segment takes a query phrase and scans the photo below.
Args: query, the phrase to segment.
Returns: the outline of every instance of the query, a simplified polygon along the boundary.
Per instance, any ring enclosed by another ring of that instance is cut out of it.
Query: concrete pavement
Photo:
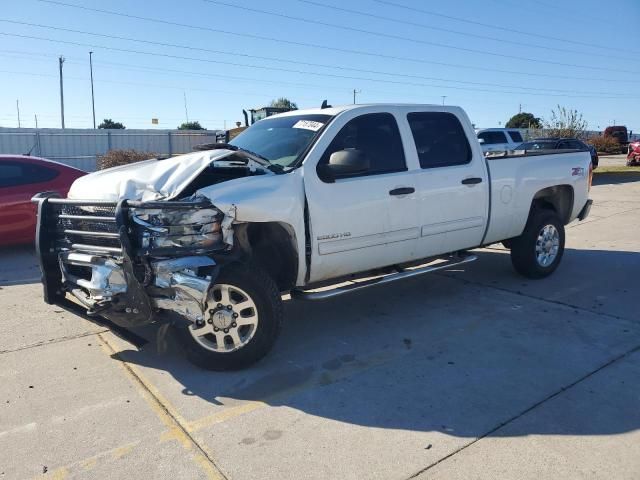
[[[33,258],[26,250],[2,252],[0,261],[0,478],[199,478],[264,479],[551,478],[640,478],[640,317],[635,295],[640,267],[640,183],[621,180],[619,176],[601,176],[591,192],[595,202],[590,219],[569,227],[564,262],[552,278],[535,282],[518,277],[510,268],[508,252],[498,246],[480,251],[480,261],[462,268],[315,304],[286,301],[286,322],[281,339],[267,359],[247,371],[222,374],[201,371],[187,363],[173,341],[159,350],[153,327],[136,332],[150,340],[141,350],[99,325],[57,307],[44,305],[32,274]]]

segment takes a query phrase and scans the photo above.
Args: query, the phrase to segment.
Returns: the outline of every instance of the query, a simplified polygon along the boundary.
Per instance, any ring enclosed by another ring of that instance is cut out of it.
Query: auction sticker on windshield
[[[311,130],[313,131],[317,131],[325,125],[323,123],[309,120],[299,120],[298,122],[294,124],[292,128],[297,128]]]

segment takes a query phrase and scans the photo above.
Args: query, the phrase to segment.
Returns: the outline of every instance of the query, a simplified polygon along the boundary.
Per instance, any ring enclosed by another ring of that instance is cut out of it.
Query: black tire
[[[563,256],[565,241],[565,237],[564,224],[553,210],[539,209],[534,209],[530,215],[522,235],[511,240],[511,257],[512,265],[518,273],[528,278],[534,279],[538,279],[546,277],[554,272],[558,266]],[[539,263],[536,249],[539,235],[546,226],[553,226],[557,232],[559,242],[557,252],[554,259],[547,266]]]
[[[235,286],[246,292],[256,306],[258,318],[258,323],[252,338],[245,345],[234,351],[226,352],[218,352],[208,349],[199,343],[190,332],[189,327],[175,327],[176,335],[183,347],[189,360],[196,365],[207,370],[219,371],[243,369],[255,363],[265,356],[273,346],[280,332],[283,320],[283,308],[280,294],[274,281],[260,268],[252,265],[232,264],[222,269],[215,281],[215,285],[225,284]],[[208,305],[207,312],[215,306]]]

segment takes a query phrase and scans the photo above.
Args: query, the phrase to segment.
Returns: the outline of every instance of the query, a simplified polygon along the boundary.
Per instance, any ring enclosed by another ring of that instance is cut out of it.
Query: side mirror
[[[336,178],[366,172],[370,167],[370,163],[368,159],[361,150],[353,149],[347,149],[335,152],[330,156],[328,165],[318,165],[318,174],[321,180],[328,183],[333,183]]]

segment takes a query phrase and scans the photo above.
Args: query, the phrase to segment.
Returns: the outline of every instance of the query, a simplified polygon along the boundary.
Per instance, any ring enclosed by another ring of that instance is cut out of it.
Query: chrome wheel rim
[[[537,263],[543,267],[549,267],[556,259],[559,251],[560,241],[560,236],[558,231],[554,225],[549,224],[543,227],[539,233],[536,242],[535,250]]]
[[[198,322],[189,327],[190,333],[197,343],[208,350],[220,353],[228,353],[236,351],[247,345],[255,335],[258,325],[258,312],[255,302],[245,291],[233,285],[223,284],[215,284],[209,292],[207,304],[208,308],[204,320]]]

